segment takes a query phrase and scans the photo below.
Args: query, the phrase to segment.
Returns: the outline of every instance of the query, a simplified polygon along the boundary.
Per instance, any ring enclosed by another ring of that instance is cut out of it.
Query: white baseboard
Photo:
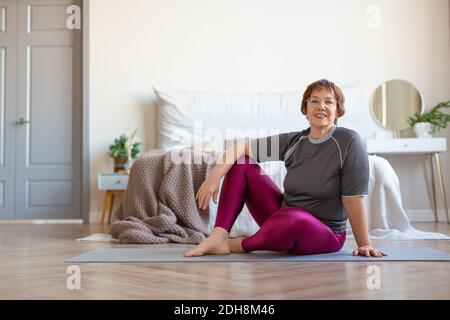
[[[84,220],[80,219],[34,219],[32,220],[4,220],[0,221],[0,224],[82,224]]]
[[[430,209],[415,210],[411,210],[407,209],[409,210],[405,210],[407,215],[409,218],[411,222],[435,222],[434,210]],[[447,222],[445,209],[438,209],[437,213],[438,215],[438,221],[441,222]]]
[[[0,224],[82,224],[84,220],[80,219],[35,219],[33,220],[2,220],[1,219]],[[100,222],[100,211],[90,211],[90,224],[95,224]]]

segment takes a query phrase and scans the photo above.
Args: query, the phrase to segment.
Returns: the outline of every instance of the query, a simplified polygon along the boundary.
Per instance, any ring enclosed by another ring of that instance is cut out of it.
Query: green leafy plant
[[[427,122],[431,123],[433,128],[433,132],[438,131],[447,127],[447,123],[450,122],[450,114],[445,113],[440,110],[450,108],[450,101],[446,101],[438,104],[429,112],[422,114],[417,113],[413,116],[408,118],[408,122],[412,127],[415,123],[422,122]]]
[[[109,155],[114,158],[128,158],[131,154],[131,159],[134,160],[136,159],[140,151],[139,147],[141,143],[139,141],[135,136],[137,130],[135,130],[133,134],[130,136],[123,134],[114,140],[114,143],[109,146]]]

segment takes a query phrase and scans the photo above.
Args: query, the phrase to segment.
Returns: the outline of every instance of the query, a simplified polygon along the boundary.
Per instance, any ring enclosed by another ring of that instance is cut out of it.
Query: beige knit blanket
[[[196,151],[192,148],[185,148],[176,151],[153,150],[143,155],[133,164],[129,177],[128,186],[121,204],[114,214],[119,219],[111,225],[110,234],[121,243],[131,243],[142,244],[175,242],[195,244],[201,242],[207,235],[207,228],[209,221],[209,208],[203,210],[198,208],[195,197],[197,191],[206,177],[213,168],[217,155],[212,151]]]

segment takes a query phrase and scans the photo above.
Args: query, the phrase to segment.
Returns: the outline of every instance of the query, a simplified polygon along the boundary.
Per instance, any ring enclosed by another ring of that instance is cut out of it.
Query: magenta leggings
[[[242,248],[247,252],[259,250],[284,251],[295,255],[326,253],[339,251],[345,243],[346,232],[336,233],[329,227],[303,209],[292,207],[280,208],[283,196],[278,187],[256,162],[248,156],[242,156],[231,168],[224,178],[221,189],[215,226],[230,231],[236,219],[242,210],[245,202],[251,214],[261,228],[253,235],[242,240]]]

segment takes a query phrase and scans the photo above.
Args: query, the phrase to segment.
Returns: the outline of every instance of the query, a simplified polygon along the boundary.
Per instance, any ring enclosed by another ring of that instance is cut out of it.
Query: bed
[[[158,101],[158,121],[157,138],[158,148],[169,150],[200,143],[204,148],[216,148],[223,149],[225,141],[242,138],[246,136],[251,138],[292,131],[297,131],[309,126],[307,120],[300,112],[301,91],[268,92],[219,92],[176,90],[168,90],[153,87],[153,91]],[[366,210],[371,237],[385,239],[439,239],[448,237],[437,233],[422,232],[412,227],[402,205],[399,181],[395,172],[387,160],[381,157],[369,155],[370,169],[369,196],[365,198]],[[363,99],[359,83],[342,86],[346,99],[345,103],[346,113],[337,124],[355,130],[365,139],[371,135],[372,128],[361,125],[361,118],[369,115],[368,107],[366,112],[361,112]],[[245,205],[231,232],[232,236],[248,235],[257,231],[258,227]],[[272,161],[260,164],[282,191],[286,169],[282,161]],[[217,212],[217,205],[210,200],[210,218],[208,228],[209,232],[212,230]],[[347,229],[351,237],[351,229]]]
[[[157,113],[157,149],[160,155],[176,150],[194,149],[199,146],[203,152],[219,152],[225,148],[227,142],[239,139],[261,137],[284,132],[297,131],[309,126],[307,120],[300,112],[301,91],[273,92],[219,92],[176,90],[166,90],[159,88],[153,88],[156,99]],[[366,211],[371,239],[449,239],[444,234],[423,232],[412,227],[402,205],[400,189],[398,178],[388,161],[378,156],[369,156],[370,171],[369,196],[365,197]],[[147,213],[141,214],[141,218],[145,216],[145,226],[130,211],[121,218],[128,216],[128,221],[120,221],[112,227],[112,234],[120,238],[124,232],[116,230],[131,229],[131,237],[122,236],[123,242],[151,243],[161,241],[182,242],[188,238],[191,243],[200,241],[199,233],[191,230],[201,231],[207,235],[212,231],[217,213],[217,206],[211,199],[206,218],[200,211],[200,219],[191,219],[183,224],[190,224],[192,228],[185,228],[192,233],[188,235],[182,227],[183,223],[176,222],[180,217],[173,217],[171,222],[163,220],[169,215],[159,212],[151,212],[150,215],[159,215],[159,221],[154,223],[160,226],[168,223],[177,228],[161,228],[157,236],[146,238],[147,233],[155,233],[155,227],[148,222],[155,217],[147,217]],[[360,109],[362,99],[357,85],[342,86],[346,99],[346,114],[339,120],[338,125],[355,130],[365,139],[370,135],[367,127],[360,127],[362,114],[368,115]],[[245,205],[231,231],[231,237],[251,235],[259,229]],[[283,161],[272,161],[259,164],[282,191],[286,169]],[[173,207],[184,201],[192,202],[192,195],[188,198],[172,198]],[[179,175],[192,175],[185,166],[175,177],[179,179]],[[140,179],[149,170],[141,168],[142,174],[136,174],[135,180]],[[212,168],[204,165],[201,170],[204,174]],[[347,228],[348,237],[352,238],[351,228]],[[153,209],[153,211],[161,211],[161,204]],[[198,188],[201,181],[197,181],[193,189]],[[206,228],[202,228],[202,223],[208,224]],[[139,230],[133,234],[133,228]],[[168,207],[165,202],[162,207]],[[154,198],[158,197],[156,191]]]

